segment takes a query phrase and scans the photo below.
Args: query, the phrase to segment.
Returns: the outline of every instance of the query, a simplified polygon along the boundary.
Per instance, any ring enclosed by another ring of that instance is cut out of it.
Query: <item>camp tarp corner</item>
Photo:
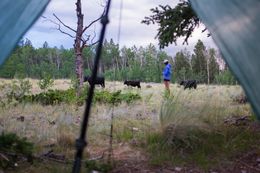
[[[260,22],[259,18],[260,14],[260,1],[258,0],[191,0],[192,7],[210,32],[212,37],[222,54],[229,67],[237,78],[244,89],[253,108],[259,120],[260,120],[260,82],[258,74],[260,74]]]
[[[42,13],[49,2],[51,0],[20,0],[16,1],[12,0],[1,0],[0,5],[0,33],[1,37],[0,40],[0,49],[1,47],[0,56],[0,65],[3,63],[17,43],[30,27]]]

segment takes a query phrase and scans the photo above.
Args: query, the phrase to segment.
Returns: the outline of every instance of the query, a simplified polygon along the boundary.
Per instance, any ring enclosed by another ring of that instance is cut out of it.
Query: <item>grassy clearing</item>
[[[233,159],[239,154],[253,150],[260,151],[260,147],[259,133],[249,128],[254,119],[249,105],[242,105],[232,102],[231,99],[230,94],[235,95],[241,93],[236,90],[233,92],[221,86],[219,87],[214,87],[210,86],[197,92],[189,91],[179,91],[174,95],[167,98],[163,101],[160,113],[160,117],[161,129],[156,132],[149,132],[146,139],[146,147],[151,156],[151,164],[156,165],[171,164],[190,165],[197,165],[201,170],[207,171],[212,168],[222,165]],[[250,121],[244,126],[235,126],[228,124],[224,124],[226,118],[234,117],[240,117],[245,115],[249,116]]]
[[[121,90],[122,94],[132,92],[141,96],[141,100],[137,100],[130,104],[124,102],[115,106],[113,112],[111,104],[99,102],[93,105],[89,123],[88,136],[87,134],[89,144],[87,149],[84,153],[86,157],[96,157],[109,148],[109,136],[112,112],[114,116],[113,124],[114,132],[113,147],[119,150],[126,144],[131,146],[136,150],[142,149],[147,155],[146,162],[152,165],[162,166],[187,166],[192,165],[204,171],[220,166],[218,165],[232,164],[236,156],[248,151],[253,150],[260,151],[259,133],[250,128],[250,124],[254,121],[252,117],[252,112],[249,104],[240,104],[233,102],[233,98],[241,94],[242,90],[239,86],[213,86],[199,85],[197,90],[184,90],[177,85],[171,85],[171,97],[164,98],[164,89],[162,84],[142,84],[142,90],[125,87],[121,82],[107,82],[105,91],[97,86],[97,90],[101,92]],[[44,106],[36,103],[27,103],[14,106],[9,106],[0,110],[0,131],[13,132],[27,139],[35,144],[36,152],[39,154],[51,148],[46,148],[46,145],[54,144],[53,150],[57,153],[63,154],[69,159],[73,159],[74,155],[74,143],[79,134],[80,124],[85,106],[78,106],[71,104],[62,104]],[[37,162],[28,167],[20,167],[12,172],[71,172],[71,165],[62,165],[50,162],[43,163]],[[246,125],[236,126],[224,123],[227,118],[248,116],[250,120]],[[52,89],[60,89],[67,90],[70,86],[69,81],[65,80],[56,80]],[[33,81],[33,89],[32,93],[38,93],[37,81]],[[118,154],[116,157],[119,161],[127,156]],[[19,121],[19,116],[24,116],[24,122]],[[114,151],[117,153],[125,153],[118,151]]]
[[[170,132],[176,132],[173,134],[167,134],[167,132],[162,132],[152,133],[147,136],[146,147],[151,157],[151,164],[161,166],[165,164],[172,165],[182,165],[180,166],[195,165],[205,171],[207,171],[212,168],[221,167],[235,160],[235,158],[243,153],[248,152],[252,150],[260,151],[259,133],[256,133],[248,129],[242,129],[239,127],[220,127],[211,132],[207,132],[202,130],[196,129],[192,129],[189,127],[183,127],[183,129],[176,129]],[[183,134],[179,136],[179,132]]]

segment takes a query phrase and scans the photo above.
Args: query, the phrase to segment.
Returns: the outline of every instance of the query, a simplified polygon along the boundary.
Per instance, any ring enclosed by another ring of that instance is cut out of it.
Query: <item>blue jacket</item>
[[[163,79],[170,80],[171,76],[171,66],[172,65],[168,64],[164,67],[163,74]]]

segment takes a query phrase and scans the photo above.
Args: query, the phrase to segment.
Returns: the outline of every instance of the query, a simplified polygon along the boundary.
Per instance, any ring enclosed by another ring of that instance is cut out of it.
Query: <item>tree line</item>
[[[168,59],[172,66],[172,74],[173,82],[179,82],[180,80],[195,79],[202,83],[217,84],[237,84],[235,79],[227,67],[221,67],[222,64],[218,61],[223,61],[218,51],[212,48],[207,49],[201,40],[198,40],[192,53],[185,49],[179,52],[173,57],[169,56],[166,52],[159,50],[153,45],[151,44],[146,47],[139,47],[133,46],[129,48],[125,46],[121,48],[112,40],[105,40],[103,46],[102,58],[99,69],[99,75],[104,75],[109,80],[140,80],[144,82],[161,82],[162,78],[163,62],[164,59]],[[47,42],[44,42],[42,47],[38,48],[34,48],[30,40],[27,39],[20,42],[7,60],[0,68],[0,77],[5,78],[23,78],[27,77],[40,79],[49,74],[53,78],[75,78],[75,55],[73,49],[65,49],[63,46],[50,48]],[[93,66],[95,54],[95,46],[83,48],[83,67],[85,75],[90,75]]]

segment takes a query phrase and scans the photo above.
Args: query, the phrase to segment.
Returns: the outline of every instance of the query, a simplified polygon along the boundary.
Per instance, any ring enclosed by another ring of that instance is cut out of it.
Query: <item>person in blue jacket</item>
[[[164,69],[163,70],[163,78],[166,90],[169,92],[170,92],[169,83],[170,85],[171,73],[171,66],[166,58],[163,62],[165,65]]]

